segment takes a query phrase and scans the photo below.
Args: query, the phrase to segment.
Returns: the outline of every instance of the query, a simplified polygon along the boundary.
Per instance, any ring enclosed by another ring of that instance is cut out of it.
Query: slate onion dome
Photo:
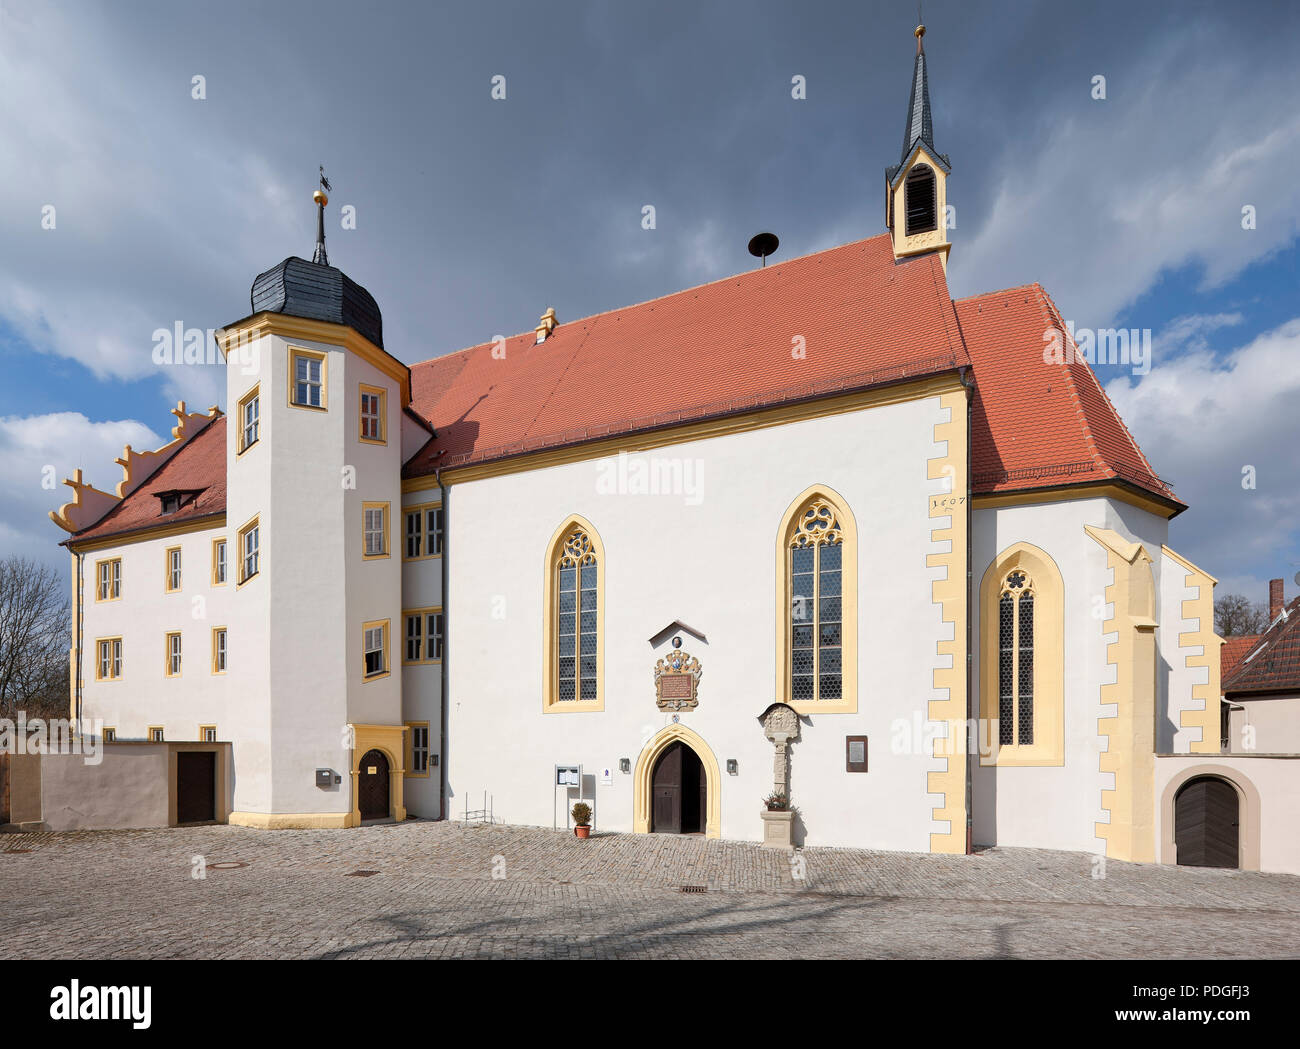
[[[271,312],[348,326],[379,348],[383,349],[381,312],[373,296],[339,269],[328,264],[324,241],[324,209],[329,200],[321,189],[312,194],[318,210],[318,228],[316,249],[311,262],[299,257],[290,257],[255,278],[250,292],[252,314]]]

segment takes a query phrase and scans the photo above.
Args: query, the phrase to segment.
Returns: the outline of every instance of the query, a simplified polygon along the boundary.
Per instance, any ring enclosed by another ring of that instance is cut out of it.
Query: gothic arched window
[[[576,516],[569,519],[553,536],[546,559],[546,646],[544,704],[546,710],[584,710],[603,709],[603,669],[604,553],[599,537],[588,521]]]
[[[852,516],[841,500],[828,490],[816,489],[804,494],[787,513],[780,535],[780,577],[783,581],[779,650],[781,697],[799,711],[856,711],[856,535]]]
[[[980,756],[982,765],[1063,765],[1064,685],[1064,609],[1062,576],[1048,554],[1026,543],[1016,543],[998,556],[984,574],[980,592]]]
[[[936,189],[936,178],[933,169],[925,164],[917,164],[908,173],[905,179],[905,196],[906,236],[931,231],[937,228]]]

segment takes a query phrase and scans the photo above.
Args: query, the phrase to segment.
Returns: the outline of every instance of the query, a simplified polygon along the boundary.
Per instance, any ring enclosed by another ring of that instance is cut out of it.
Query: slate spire
[[[900,165],[906,162],[908,157],[918,140],[924,143],[932,153],[936,152],[933,139],[933,127],[923,40],[926,30],[924,25],[918,25],[914,32],[917,42],[917,49]]]

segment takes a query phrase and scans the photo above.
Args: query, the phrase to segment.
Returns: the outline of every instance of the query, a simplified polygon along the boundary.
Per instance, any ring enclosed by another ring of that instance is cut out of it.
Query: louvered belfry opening
[[[936,206],[936,181],[933,169],[926,164],[918,164],[907,174],[905,183],[906,234],[910,236],[916,234],[931,231],[937,228]]]

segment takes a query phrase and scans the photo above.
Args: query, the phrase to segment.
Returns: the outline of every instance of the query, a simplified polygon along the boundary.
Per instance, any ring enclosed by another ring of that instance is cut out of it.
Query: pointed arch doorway
[[[634,779],[634,830],[639,833],[701,833],[710,838],[720,837],[721,807],[720,800],[721,778],[718,764],[710,748],[698,734],[678,723],[664,728],[647,742],[638,759]]]

